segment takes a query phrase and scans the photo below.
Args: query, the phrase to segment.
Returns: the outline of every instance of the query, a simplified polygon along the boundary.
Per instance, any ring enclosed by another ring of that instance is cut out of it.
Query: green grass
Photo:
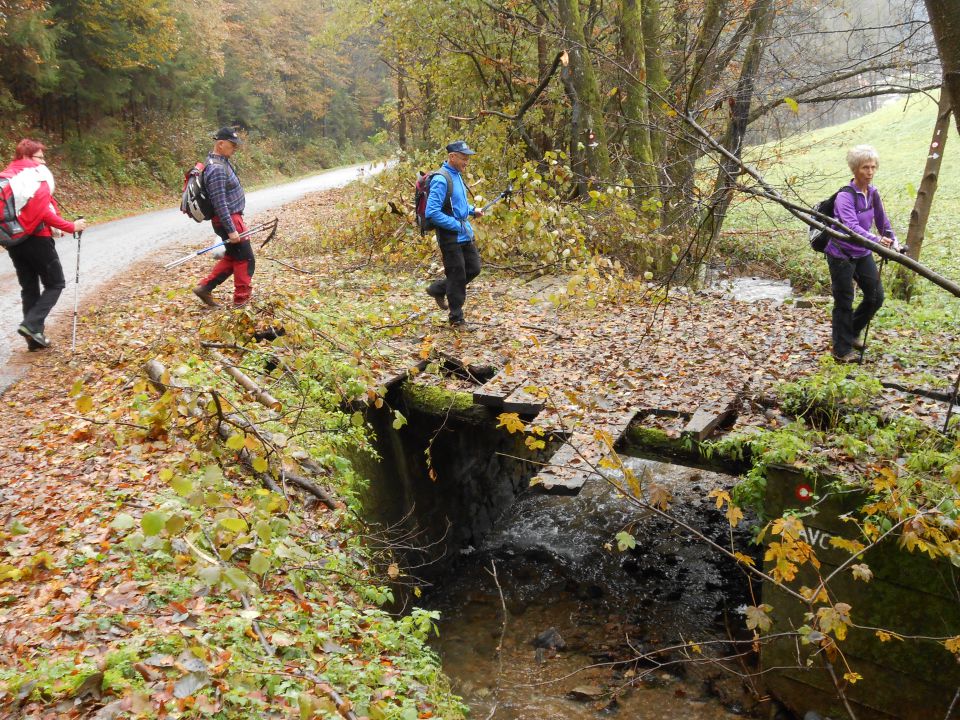
[[[874,145],[880,155],[880,168],[875,179],[897,236],[905,242],[909,217],[928,154],[936,112],[936,102],[919,96],[895,102],[862,118],[750,149],[748,159],[786,198],[812,205],[851,179],[845,158],[848,148],[863,143]],[[829,293],[829,275],[824,257],[808,248],[805,226],[775,203],[741,195],[735,199],[718,250],[721,256],[759,265],[790,279],[800,290]],[[946,370],[959,350],[954,333],[960,313],[960,299],[918,277],[915,294],[909,303],[892,299],[890,289],[896,269],[888,266],[882,273],[888,299],[875,320],[875,328],[888,330],[885,351],[897,361],[919,361]],[[957,210],[960,206],[960,145],[955,124],[951,122],[936,194],[919,261],[950,279],[960,280],[960,263]]]
[[[928,152],[936,111],[935,101],[922,96],[915,96],[889,105],[873,113],[849,122],[796,136],[785,141],[752,148],[748,157],[770,183],[789,199],[810,205],[818,201],[849,180],[851,175],[846,165],[846,152],[851,146],[864,143],[874,145],[880,156],[880,168],[875,180],[896,233],[901,240],[906,240],[907,225]],[[724,251],[738,253],[780,269],[802,286],[814,286],[826,279],[826,266],[806,247],[806,227],[774,203],[739,195],[725,227],[728,236],[723,244]],[[960,257],[954,252],[958,223],[955,212],[960,205],[960,146],[955,126],[951,121],[945,157],[920,259],[925,264],[950,278],[960,277]]]

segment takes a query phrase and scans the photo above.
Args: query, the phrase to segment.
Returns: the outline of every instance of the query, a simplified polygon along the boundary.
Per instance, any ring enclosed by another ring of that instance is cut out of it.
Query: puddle
[[[708,720],[733,717],[754,704],[739,682],[705,659],[730,652],[728,629],[744,625],[736,610],[749,596],[743,576],[719,555],[660,518],[648,516],[625,501],[604,481],[589,482],[577,497],[524,493],[497,522],[477,548],[464,553],[452,572],[427,598],[428,605],[441,611],[440,638],[434,643],[457,690],[471,707],[471,717],[495,720],[577,720],[612,716],[642,720],[684,718]],[[730,487],[734,477],[651,461],[629,458],[627,462],[638,475],[645,471],[675,494],[674,512],[718,542],[729,543],[729,527],[705,496],[713,487]],[[685,662],[673,652],[656,652],[685,640],[706,643],[703,654]],[[637,548],[623,553],[617,551],[615,535],[626,528],[636,537]],[[553,628],[551,643],[560,647],[534,647],[534,639]],[[736,541],[745,546],[745,531]],[[502,653],[496,652],[503,632]],[[495,565],[498,579],[489,571]]]
[[[754,302],[764,300],[771,300],[777,303],[781,303],[792,297],[792,289],[789,281],[757,277],[740,277],[727,280],[718,280],[714,286],[722,291],[725,297],[744,302]]]

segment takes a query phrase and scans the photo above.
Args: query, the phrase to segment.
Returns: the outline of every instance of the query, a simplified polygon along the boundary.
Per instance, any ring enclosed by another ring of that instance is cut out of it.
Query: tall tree
[[[931,26],[943,69],[943,83],[948,89],[953,102],[957,102],[960,97],[960,14],[956,0],[925,0]],[[954,112],[954,119],[960,133],[960,113]]]

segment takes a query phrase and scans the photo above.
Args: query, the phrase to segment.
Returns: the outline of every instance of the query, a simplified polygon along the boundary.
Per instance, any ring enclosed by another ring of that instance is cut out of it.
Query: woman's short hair
[[[38,152],[46,150],[46,146],[39,142],[28,138],[24,138],[16,146],[14,159],[30,158]]]
[[[847,162],[851,172],[855,172],[865,163],[872,160],[876,163],[879,169],[879,156],[875,148],[870,145],[863,144],[854,147],[849,150],[847,154]]]

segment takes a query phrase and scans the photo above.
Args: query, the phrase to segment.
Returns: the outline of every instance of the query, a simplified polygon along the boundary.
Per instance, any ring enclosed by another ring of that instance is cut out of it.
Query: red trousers
[[[201,287],[210,292],[224,282],[232,275],[234,283],[234,296],[233,300],[235,305],[242,305],[248,300],[251,294],[251,279],[255,270],[255,260],[248,240],[244,240],[239,244],[227,242],[226,247],[226,255],[217,262],[208,276],[201,283]],[[242,233],[246,228],[241,215],[236,214],[232,216],[234,225],[238,233]],[[214,223],[214,230],[226,241],[226,234],[218,223]]]

